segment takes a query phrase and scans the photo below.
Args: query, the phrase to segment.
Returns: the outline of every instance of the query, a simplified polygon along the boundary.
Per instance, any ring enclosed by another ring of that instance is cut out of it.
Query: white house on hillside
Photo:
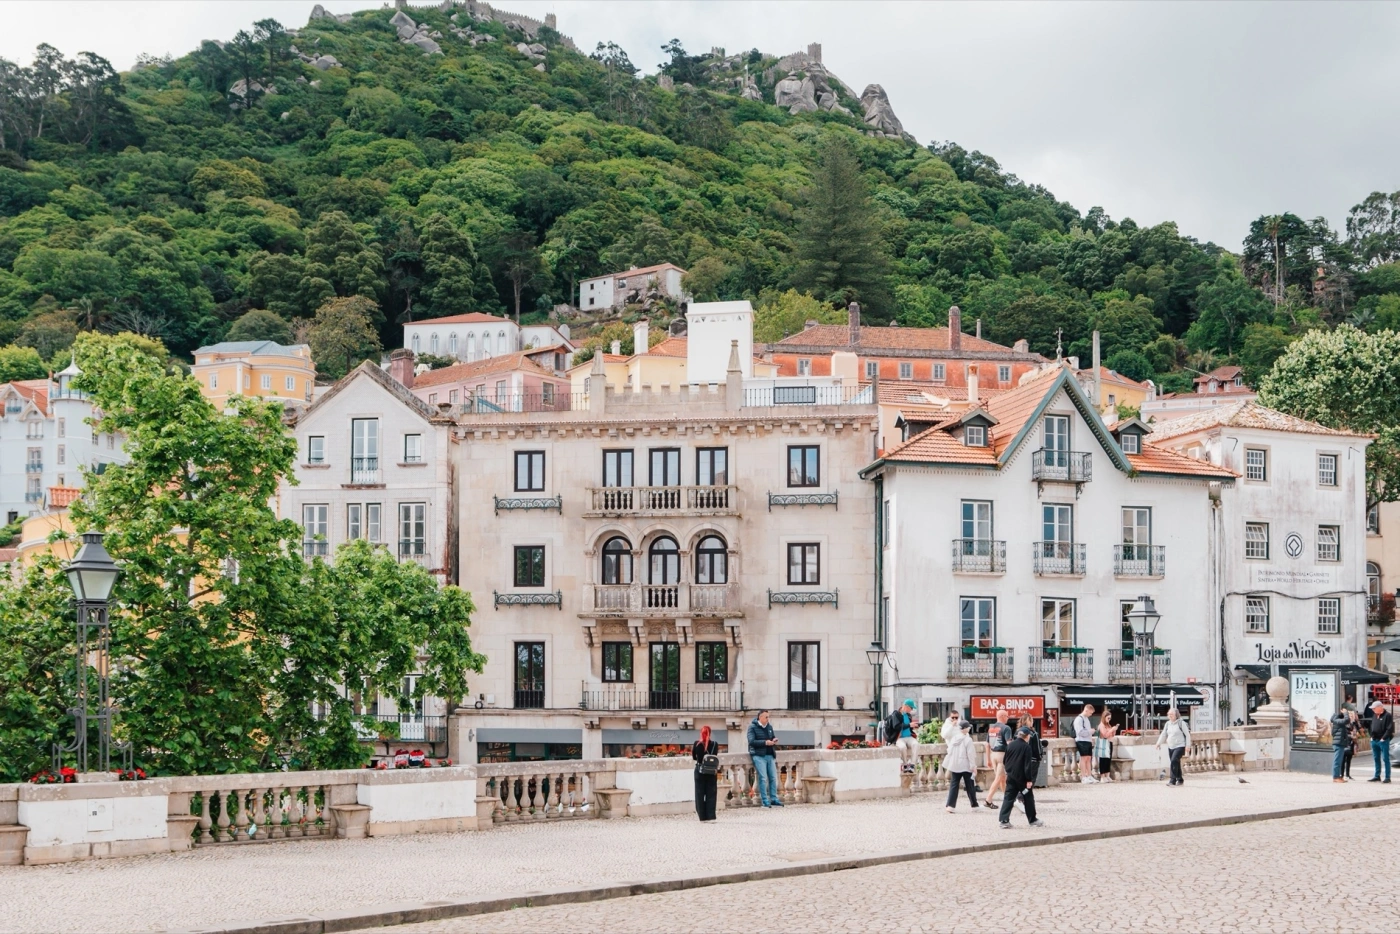
[[[631,302],[639,301],[648,288],[655,288],[670,298],[680,300],[683,296],[681,280],[685,273],[684,269],[669,263],[636,268],[581,280],[579,284],[579,297],[578,308],[583,311],[594,311],[606,308],[619,308]]]
[[[517,326],[512,319],[480,313],[469,313],[460,315],[409,322],[404,325],[404,346],[415,354],[428,354],[455,358],[466,363],[521,351],[546,351],[552,349],[564,356],[547,367],[561,373],[568,369],[575,346],[569,341],[568,325],[535,325]]]

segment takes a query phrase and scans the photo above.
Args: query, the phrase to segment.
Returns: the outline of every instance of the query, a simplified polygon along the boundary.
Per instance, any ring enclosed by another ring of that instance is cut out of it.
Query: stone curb
[[[1384,798],[1123,828],[1040,836],[987,843],[923,850],[901,851],[855,857],[819,859],[753,870],[713,873],[527,893],[492,899],[431,901],[358,907],[341,912],[225,924],[191,929],[184,934],[334,934],[362,929],[442,920],[500,912],[521,908],[583,903],[744,882],[774,880],[951,856],[1188,830],[1400,804],[1400,797]]]

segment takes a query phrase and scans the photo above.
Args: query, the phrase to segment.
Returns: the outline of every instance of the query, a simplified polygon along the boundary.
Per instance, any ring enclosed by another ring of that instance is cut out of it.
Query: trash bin
[[[1048,786],[1049,764],[1048,748],[1049,742],[1041,739],[1041,754],[1037,773],[1034,783],[1034,787],[1039,788],[1044,788]]]

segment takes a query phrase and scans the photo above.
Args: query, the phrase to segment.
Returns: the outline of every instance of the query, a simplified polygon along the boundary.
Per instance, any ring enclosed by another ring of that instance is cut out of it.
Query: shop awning
[[[1367,647],[1367,652],[1392,651],[1400,651],[1400,639],[1391,639]]]
[[[1131,707],[1133,703],[1133,689],[1131,685],[1116,685],[1088,685],[1063,688],[1063,695],[1065,702],[1073,704],[1091,703],[1113,707]],[[1201,706],[1204,702],[1204,697],[1195,687],[1182,685],[1154,685],[1154,696],[1158,704],[1169,704],[1174,696],[1177,707]]]
[[[501,728],[485,727],[476,729],[476,738],[478,742],[538,743],[559,744],[582,744],[582,729],[557,729],[505,727]]]
[[[1389,682],[1390,676],[1386,673],[1355,665],[1279,665],[1279,672],[1286,678],[1288,670],[1335,670],[1339,672],[1343,684],[1372,684]],[[1267,681],[1271,676],[1271,668],[1266,665],[1237,665],[1234,670],[1246,672],[1250,678],[1261,681]]]

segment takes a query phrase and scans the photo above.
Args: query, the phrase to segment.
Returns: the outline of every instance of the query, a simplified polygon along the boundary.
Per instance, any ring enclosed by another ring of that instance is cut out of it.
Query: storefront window
[[[549,743],[480,742],[478,746],[478,762],[483,763],[494,763],[536,761],[573,760],[583,759],[581,744]]]

